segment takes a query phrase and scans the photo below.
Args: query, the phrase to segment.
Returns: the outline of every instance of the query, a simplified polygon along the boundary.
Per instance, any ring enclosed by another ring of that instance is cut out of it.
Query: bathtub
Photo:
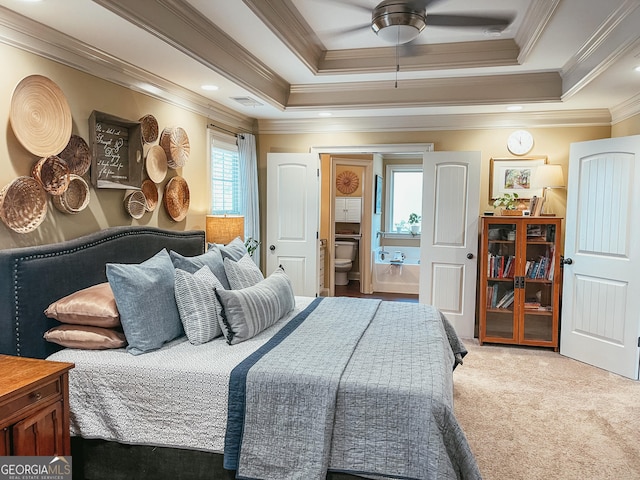
[[[420,247],[399,247],[387,246],[389,247],[379,248],[372,252],[373,260],[373,292],[419,294],[420,263]],[[391,261],[398,257],[403,259],[402,263],[397,263]],[[388,252],[383,254],[380,252]]]

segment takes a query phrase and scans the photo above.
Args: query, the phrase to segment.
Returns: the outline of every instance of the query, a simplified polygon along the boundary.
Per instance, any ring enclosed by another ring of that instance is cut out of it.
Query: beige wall
[[[27,151],[16,138],[10,124],[10,104],[14,87],[25,77],[35,74],[46,76],[58,85],[63,91],[71,109],[73,124],[72,133],[79,135],[89,143],[88,130],[88,120],[93,109],[135,122],[145,114],[153,114],[158,122],[160,131],[167,126],[180,126],[188,133],[190,145],[190,156],[186,165],[177,171],[170,170],[164,182],[160,186],[160,202],[162,201],[162,189],[170,177],[178,173],[184,176],[190,187],[190,209],[186,220],[176,223],[166,213],[161,202],[154,212],[147,213],[139,220],[132,219],[124,209],[123,202],[126,190],[91,189],[91,200],[89,206],[77,215],[64,214],[55,209],[49,200],[47,216],[42,224],[33,232],[24,234],[15,233],[0,222],[0,248],[50,243],[72,238],[110,226],[123,225],[147,225],[176,230],[204,229],[204,217],[208,211],[209,199],[207,175],[201,174],[207,171],[206,130],[207,118],[59,64],[5,45],[0,44],[0,59],[6,67],[0,79],[0,117],[4,123],[4,134],[0,140],[0,189],[19,176],[29,175],[33,165],[39,158]],[[89,182],[89,172],[85,177]]]
[[[498,129],[455,131],[351,133],[335,134],[306,134],[260,135],[258,145],[259,179],[261,191],[261,204],[265,205],[266,171],[267,154],[271,152],[308,152],[311,147],[334,146],[344,146],[376,144],[433,143],[435,151],[481,151],[482,161],[480,179],[480,212],[493,209],[489,199],[489,179],[490,161],[491,157],[502,158],[515,157],[509,153],[506,147],[506,141],[513,128]],[[599,127],[529,128],[535,139],[535,145],[529,155],[547,155],[549,163],[562,165],[566,177],[570,143],[611,137],[611,127]],[[554,190],[549,195],[549,207],[560,216],[564,216],[566,205],[566,192],[562,190]],[[323,161],[322,166],[324,172],[327,164]],[[262,225],[264,233],[264,215]]]

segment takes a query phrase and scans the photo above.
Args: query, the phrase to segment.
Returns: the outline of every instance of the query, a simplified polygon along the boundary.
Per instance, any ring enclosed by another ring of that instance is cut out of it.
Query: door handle
[[[564,256],[561,256],[561,262],[562,264],[571,265],[573,262],[572,258],[564,258]]]
[[[469,259],[473,259],[474,257],[475,256],[471,253],[467,253],[466,258]]]
[[[275,245],[273,245],[273,244],[269,246],[270,251],[273,251],[271,252],[275,251],[276,248]]]

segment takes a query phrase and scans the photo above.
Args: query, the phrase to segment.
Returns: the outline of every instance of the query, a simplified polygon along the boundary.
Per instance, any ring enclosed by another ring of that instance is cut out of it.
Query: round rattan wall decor
[[[154,145],[148,151],[145,162],[145,166],[150,179],[156,183],[161,183],[165,179],[168,169],[166,153],[162,147],[158,145]]]
[[[144,143],[152,143],[156,141],[158,137],[159,131],[158,123],[155,117],[150,114],[148,114],[140,118],[141,126],[141,133],[142,139]]]
[[[160,137],[160,146],[164,149],[167,159],[168,168],[176,169],[184,166],[189,158],[190,150],[190,143],[186,131],[180,127],[175,127],[173,128],[165,128]]]
[[[175,176],[168,181],[165,187],[163,198],[164,207],[171,218],[177,222],[182,221],[186,216],[188,212],[190,201],[190,194],[188,185],[185,179],[179,176]]]
[[[336,186],[339,192],[346,194],[350,194],[356,191],[357,187],[358,189],[359,181],[358,176],[354,172],[349,170],[345,170],[338,174],[336,178]]]
[[[83,210],[88,206],[90,199],[90,191],[87,183],[81,176],[71,173],[69,187],[60,195],[56,196],[52,196],[52,202],[55,208],[65,214],[76,214]]]
[[[70,173],[80,176],[84,175],[89,170],[91,163],[91,153],[89,147],[83,138],[75,134],[72,135],[63,151],[58,156],[66,162],[69,168]]]
[[[42,157],[59,154],[68,143],[72,129],[72,117],[70,107],[64,94],[57,84],[46,77],[39,75],[32,75],[24,78],[15,88],[12,97],[10,111],[10,123],[17,139],[28,151],[37,156]]]
[[[158,189],[155,183],[151,179],[147,179],[142,182],[141,190],[145,197],[146,207],[146,211],[152,212],[156,208],[158,201],[159,194],[158,193]]]
[[[37,180],[29,176],[20,176],[0,190],[0,218],[6,226],[18,233],[24,234],[34,231],[43,221],[47,213],[47,196],[45,191]]]

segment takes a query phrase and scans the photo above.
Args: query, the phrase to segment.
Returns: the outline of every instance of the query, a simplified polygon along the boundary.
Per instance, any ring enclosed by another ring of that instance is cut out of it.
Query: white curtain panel
[[[254,134],[243,133],[238,135],[237,142],[239,155],[240,177],[241,190],[245,193],[244,200],[245,228],[245,240],[250,237],[260,242],[260,226],[259,201],[256,144]],[[253,253],[253,261],[259,266],[260,264],[260,248]]]

